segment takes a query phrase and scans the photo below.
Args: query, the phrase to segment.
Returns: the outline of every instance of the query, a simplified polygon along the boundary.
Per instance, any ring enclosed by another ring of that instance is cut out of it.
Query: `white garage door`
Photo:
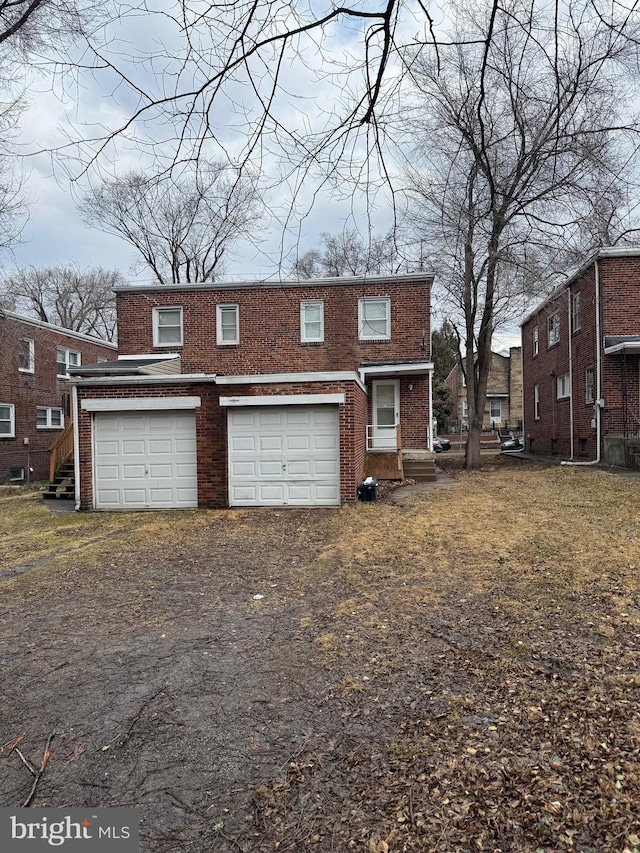
[[[229,502],[231,506],[326,505],[340,505],[339,434],[338,407],[333,405],[313,406],[293,405],[289,406],[230,408],[228,414],[229,476]]]
[[[94,476],[96,509],[143,509],[188,508],[197,506],[197,486],[195,413],[191,411],[149,411],[151,412],[96,413],[94,417]]]

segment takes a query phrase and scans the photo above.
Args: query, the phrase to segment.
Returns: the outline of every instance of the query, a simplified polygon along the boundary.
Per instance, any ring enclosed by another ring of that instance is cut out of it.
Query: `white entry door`
[[[372,445],[374,449],[396,449],[397,441],[396,428],[400,421],[399,402],[399,380],[373,380],[372,385],[372,412],[373,416]]]
[[[291,405],[283,406],[229,408],[228,418],[229,506],[295,506],[340,505],[340,454],[338,406],[330,405],[313,406]]]
[[[100,412],[95,414],[93,428],[95,509],[153,509],[197,507],[197,477],[195,413],[191,411]]]

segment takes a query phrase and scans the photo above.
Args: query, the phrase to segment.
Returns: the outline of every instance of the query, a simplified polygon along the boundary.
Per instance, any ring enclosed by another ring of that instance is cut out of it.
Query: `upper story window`
[[[359,340],[389,340],[391,336],[390,321],[390,297],[370,298],[359,298],[358,309]]]
[[[539,329],[536,325],[533,330],[533,357],[537,356],[539,352]]]
[[[570,395],[570,390],[569,373],[565,373],[557,377],[557,399],[568,398]]]
[[[324,304],[322,300],[309,300],[300,302],[300,326],[301,342],[324,342]]]
[[[181,307],[155,307],[153,310],[153,345],[157,347],[166,346],[181,346],[183,343],[183,320]]]
[[[38,429],[62,429],[64,426],[64,418],[62,408],[46,407],[37,407],[36,412],[36,425]]]
[[[572,296],[572,331],[575,332],[581,329],[581,297],[579,293]]]
[[[15,410],[13,404],[0,404],[0,438],[13,438],[15,435]]]
[[[558,343],[560,339],[560,316],[558,312],[556,312],[548,318],[547,324],[548,332],[548,346],[550,347]]]
[[[233,345],[239,343],[239,309],[238,305],[217,305],[217,343],[220,345]]]
[[[19,341],[18,358],[18,363],[19,371],[21,372],[34,373],[34,341],[31,339],[22,339]]]
[[[585,403],[594,403],[594,372],[593,368],[587,368],[585,374]]]
[[[80,352],[75,351],[65,348],[59,348],[57,350],[57,375],[60,377],[64,377],[68,376],[70,366],[71,367],[80,366],[81,362],[81,356]]]
[[[540,420],[540,392],[539,385],[534,385],[534,420]]]

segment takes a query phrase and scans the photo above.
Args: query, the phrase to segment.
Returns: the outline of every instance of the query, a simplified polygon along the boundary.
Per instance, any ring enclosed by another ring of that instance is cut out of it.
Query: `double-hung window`
[[[594,372],[593,368],[587,368],[585,374],[585,403],[594,403]]]
[[[157,307],[153,308],[153,344],[156,347],[171,346],[182,346],[183,342],[183,323],[182,308],[178,306],[171,307]]]
[[[13,438],[15,435],[15,409],[13,404],[4,404],[0,403],[0,438]]]
[[[390,318],[390,297],[378,297],[370,298],[359,298],[358,309],[359,340],[387,340],[391,339]]]
[[[539,329],[536,325],[533,330],[533,356],[536,357],[539,351]]]
[[[305,300],[300,303],[300,313],[301,343],[324,342],[324,304],[322,300]]]
[[[63,409],[55,407],[37,407],[36,412],[36,424],[38,429],[62,429],[64,425]]]
[[[570,390],[569,373],[565,373],[557,377],[557,399],[567,398],[570,397]]]
[[[560,339],[560,316],[558,312],[556,312],[548,318],[547,324],[548,332],[548,346],[550,347],[558,343]]]
[[[22,339],[19,341],[18,356],[18,366],[20,372],[30,373],[34,373],[34,341],[31,339]]]
[[[69,370],[72,367],[80,366],[81,362],[81,356],[80,352],[75,351],[65,348],[58,347],[57,352],[57,373],[58,377],[64,377],[68,376]]]
[[[239,342],[239,305],[226,305],[222,304],[217,306],[217,343],[220,345],[237,345]]]
[[[534,385],[534,420],[540,420],[540,390],[539,385]]]
[[[581,296],[579,293],[572,296],[572,331],[575,332],[581,329]]]

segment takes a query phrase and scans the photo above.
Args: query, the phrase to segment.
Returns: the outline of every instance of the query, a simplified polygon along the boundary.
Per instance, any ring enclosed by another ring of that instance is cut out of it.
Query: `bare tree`
[[[323,253],[316,249],[311,249],[298,258],[291,271],[302,278],[338,277],[351,275],[393,273],[398,271],[402,264],[392,233],[383,237],[375,238],[367,245],[355,229],[347,229],[338,234],[321,233],[321,239],[324,246]]]
[[[418,50],[413,67],[416,97],[422,117],[415,130],[426,143],[420,147],[421,169],[408,168],[414,197],[413,226],[438,249],[445,273],[441,279],[463,322],[458,331],[463,349],[469,419],[466,467],[480,467],[480,443],[494,328],[505,318],[516,316],[557,269],[559,258],[598,197],[618,184],[624,131],[635,131],[635,123],[621,117],[636,57],[637,22],[614,28],[590,11],[590,4],[572,3],[561,17],[559,8],[540,6],[533,0],[508,0],[504,3],[455,9],[457,29],[453,41],[477,40],[478,47],[455,47],[435,57]]]
[[[116,340],[116,320],[114,287],[127,283],[120,272],[105,270],[99,267],[82,270],[76,264],[46,268],[24,267],[7,274],[0,283],[0,306],[34,317],[42,321],[87,334],[92,334],[110,341]]]
[[[80,208],[89,223],[107,232],[125,238],[139,253],[142,260],[141,268],[148,267],[159,283],[202,282],[214,280],[223,271],[223,262],[234,243],[256,230],[263,214],[255,182],[220,164],[203,161],[194,168],[185,170],[180,177],[164,175],[149,178],[144,173],[132,171],[111,181],[106,181],[85,196]]]

